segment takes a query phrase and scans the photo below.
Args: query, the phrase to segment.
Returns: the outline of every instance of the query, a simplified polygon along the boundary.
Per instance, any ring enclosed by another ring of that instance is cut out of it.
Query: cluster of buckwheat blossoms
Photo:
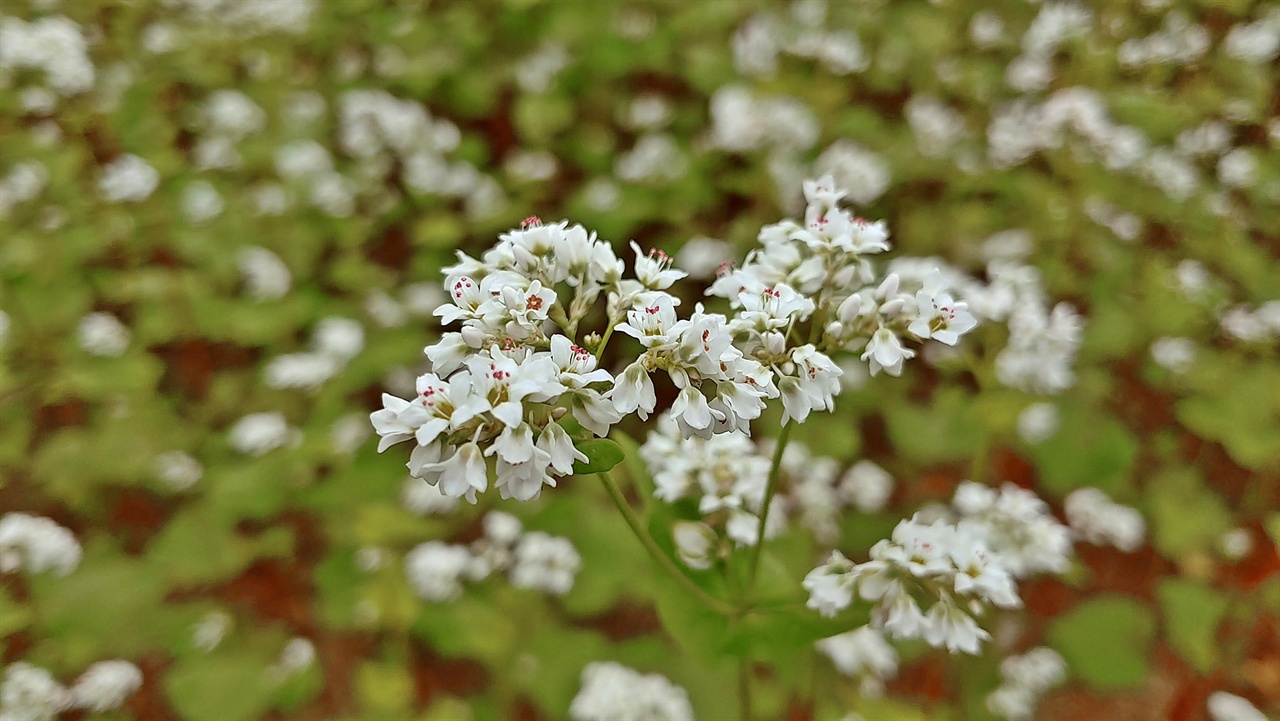
[[[987,707],[994,713],[1011,721],[1023,721],[1032,717],[1040,697],[1049,689],[1065,681],[1067,668],[1065,662],[1057,652],[1047,647],[1036,647],[1022,654],[1008,657],[1000,665],[1002,684],[986,698]]]
[[[405,559],[406,575],[420,597],[435,602],[456,600],[463,591],[462,580],[481,581],[499,571],[506,571],[513,587],[532,589],[555,595],[563,595],[571,589],[581,565],[581,557],[568,539],[557,537],[538,531],[525,531],[518,518],[498,511],[491,511],[483,518],[484,536],[468,546],[430,540],[414,548]]]
[[[70,688],[64,687],[47,670],[26,662],[15,662],[6,667],[0,687],[0,721],[49,721],[65,711],[82,710],[91,713],[100,713],[118,708],[141,686],[143,678],[138,668],[130,662],[118,659],[98,662],[90,666]]]
[[[939,272],[907,285],[894,273],[878,278],[868,258],[889,250],[887,227],[857,218],[837,205],[845,194],[827,177],[803,184],[808,205],[803,223],[786,220],[760,230],[760,245],[740,267],[723,267],[708,293],[728,300],[732,315],[707,312],[700,303],[683,319],[676,312],[681,300],[667,290],[684,276],[661,251],[644,252],[634,243],[630,277],[611,245],[579,225],[543,224],[534,217],[506,234],[480,260],[459,253],[459,263],[445,270],[449,301],[435,311],[445,324],[461,324],[425,351],[433,370],[417,379],[418,396],[411,400],[383,395],[384,408],[371,416],[382,449],[403,441],[416,441],[408,465],[412,474],[440,487],[445,496],[474,499],[491,484],[487,458],[494,458],[495,484],[504,498],[533,499],[585,459],[565,421],[570,414],[578,426],[600,437],[630,413],[646,419],[658,408],[654,374],[665,374],[678,393],[668,413],[682,436],[704,438],[749,429],[771,399],[781,401],[783,423],[803,422],[811,412],[832,410],[842,370],[831,357],[840,352],[856,352],[872,373],[900,374],[905,361],[917,355],[903,340],[934,340],[951,346],[977,323],[964,303],[954,301]],[[615,331],[632,337],[641,348],[616,375],[596,364]],[[602,300],[604,325],[589,333],[585,326],[599,317]]]
[[[582,687],[571,703],[568,717],[574,721],[692,721],[695,716],[686,691],[673,683],[659,674],[642,674],[615,662],[590,663],[582,672]]]
[[[967,482],[958,487],[953,504],[956,512],[953,518],[937,518],[927,524],[919,514],[898,524],[890,537],[873,545],[868,562],[856,564],[837,551],[803,580],[810,595],[808,606],[832,617],[859,598],[872,603],[872,626],[895,639],[922,639],[934,646],[944,646],[953,652],[977,653],[989,634],[976,619],[992,607],[1013,608],[1021,605],[1015,581],[1035,573],[1065,571],[1072,550],[1069,530],[1050,515],[1047,505],[1033,494],[1010,484],[999,490]]]

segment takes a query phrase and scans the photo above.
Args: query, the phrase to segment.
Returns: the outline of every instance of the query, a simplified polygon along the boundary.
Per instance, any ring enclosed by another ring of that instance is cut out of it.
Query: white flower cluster
[[[306,31],[315,8],[315,0],[163,0],[163,5],[185,12],[187,20],[204,28],[206,32],[213,29],[240,35],[253,35],[279,32],[297,34]]]
[[[266,385],[274,388],[293,388],[316,389],[339,372],[364,348],[364,329],[357,321],[338,317],[327,317],[318,323],[313,335],[311,350],[279,356],[270,361],[264,371]]]
[[[287,265],[273,252],[265,248],[257,246],[242,248],[236,255],[236,262],[242,276],[247,291],[255,299],[259,301],[277,300],[283,297],[289,292],[292,281],[292,275]]]
[[[979,536],[988,548],[1000,557],[1002,565],[1017,579],[1040,573],[1059,573],[1067,570],[1072,552],[1071,536],[1068,530],[1052,516],[1046,503],[1030,491],[1006,482],[999,490],[966,480],[958,486],[952,504],[960,516],[960,523]]]
[[[1211,46],[1210,32],[1204,27],[1191,22],[1185,14],[1174,11],[1165,16],[1163,26],[1156,32],[1146,37],[1126,39],[1117,49],[1117,60],[1123,67],[1138,67],[1154,64],[1183,64],[1195,62],[1204,56]]]
[[[572,701],[569,710],[570,721],[694,721],[694,714],[686,691],[659,674],[643,674],[614,662],[594,662],[583,669],[581,688]]]
[[[1056,50],[1066,42],[1089,32],[1093,21],[1093,11],[1079,3],[1059,1],[1044,4],[1022,38],[1022,54],[1013,60],[1006,69],[1005,82],[1011,87],[1024,93],[1044,89],[1053,78],[1052,61]]]
[[[869,561],[857,565],[835,550],[827,562],[811,571],[802,583],[810,595],[808,606],[827,616],[834,616],[854,602],[855,595],[873,603],[872,626],[897,639],[921,638],[932,646],[946,646],[951,652],[978,653],[981,642],[991,636],[974,619],[989,606],[1013,608],[1021,605],[1013,578],[999,555],[991,552],[971,524],[956,525],[939,520],[927,525],[914,518],[900,522],[889,539],[880,540],[871,548]],[[929,606],[927,613],[921,609],[921,601]]]
[[[1280,299],[1265,302],[1254,308],[1242,304],[1234,306],[1223,312],[1219,320],[1220,326],[1225,333],[1233,338],[1246,343],[1274,343],[1280,340]]]
[[[131,202],[140,202],[147,199],[157,187],[160,179],[159,173],[143,159],[133,154],[123,154],[103,167],[98,182],[98,190],[103,200],[110,203]]]
[[[158,479],[174,490],[185,490],[195,485],[203,477],[204,469],[203,465],[189,454],[183,451],[174,450],[164,452],[156,456],[153,462],[153,471]]]
[[[246,455],[260,456],[287,445],[299,442],[301,437],[300,431],[290,426],[281,412],[261,412],[244,416],[232,426],[228,433],[228,443],[235,450]]]
[[[959,521],[937,519],[927,525],[920,515],[899,523],[891,537],[872,546],[869,561],[857,565],[836,551],[827,562],[810,572],[803,583],[810,595],[808,606],[832,617],[859,598],[873,603],[872,626],[897,639],[922,638],[932,646],[945,646],[953,652],[977,653],[981,642],[990,636],[975,620],[990,607],[1013,608],[1021,605],[1014,580],[1036,573],[1065,571],[1071,549],[1068,533],[1049,513],[1046,504],[1029,492],[1007,484],[1000,492],[969,482],[958,488],[955,503]]]
[[[763,502],[770,468],[770,460],[759,453],[756,444],[743,432],[717,434],[708,439],[683,437],[674,419],[665,413],[641,447],[640,454],[654,480],[656,497],[670,504],[685,498],[695,498],[703,522],[694,526],[678,526],[675,537],[677,549],[684,563],[694,568],[708,568],[715,557],[725,551],[720,542],[721,533],[739,547],[754,545],[759,537],[760,509]],[[771,505],[764,538],[772,538],[786,529],[786,519],[781,498],[775,497]]]
[[[823,2],[800,2],[792,5],[789,16],[779,17],[773,14],[759,14],[752,17],[738,29],[734,36],[732,45],[735,67],[741,75],[766,78],[774,76],[777,68],[779,54],[783,53],[819,62],[830,72],[837,75],[846,75],[864,71],[871,61],[857,36],[848,30],[827,30],[826,25],[827,4]]]
[[[1075,490],[1064,500],[1064,512],[1068,523],[1077,536],[1090,543],[1113,546],[1125,552],[1134,552],[1141,546],[1145,535],[1145,523],[1141,514],[1135,509],[1115,503],[1102,491],[1096,488],[1087,487]]]
[[[239,141],[262,130],[266,124],[267,117],[265,111],[245,94],[237,90],[224,89],[213,92],[207,98],[201,110],[199,121],[203,134],[192,151],[196,167],[200,169],[219,169],[232,170],[240,167],[242,159],[236,146]]]
[[[867,625],[817,642],[815,647],[830,659],[837,670],[843,675],[860,681],[860,690],[863,696],[878,697],[883,694],[883,681],[894,676],[898,669],[898,653],[877,629]]]
[[[1212,721],[1267,721],[1267,717],[1249,701],[1242,697],[1223,691],[1217,691],[1209,695],[1207,703],[1207,710]]]
[[[727,299],[734,315],[708,313],[699,304],[685,320],[676,315],[679,299],[666,291],[685,274],[660,250],[645,255],[635,243],[634,279],[623,279],[624,264],[609,245],[581,227],[528,220],[521,229],[509,231],[480,261],[460,253],[460,263],[446,270],[450,301],[435,312],[445,324],[463,324],[425,350],[434,370],[417,378],[418,397],[411,401],[384,394],[384,409],[371,415],[382,449],[406,440],[417,441],[409,462],[411,473],[471,501],[490,484],[485,458],[496,456],[496,483],[503,496],[530,500],[585,458],[559,420],[571,412],[580,426],[602,437],[623,417],[636,412],[643,420],[656,410],[657,394],[651,373],[663,371],[679,391],[670,413],[682,437],[703,437],[748,429],[771,399],[781,399],[783,422],[803,422],[812,411],[832,409],[842,372],[828,353],[854,351],[876,372],[900,375],[904,361],[916,355],[902,339],[934,340],[950,346],[977,324],[966,303],[954,300],[936,270],[908,289],[895,273],[877,280],[867,257],[890,249],[885,224],[857,219],[837,205],[845,193],[826,177],[803,184],[808,206],[803,224],[788,220],[761,229],[759,247],[738,268],[724,267],[707,293]],[[641,354],[616,376],[596,367],[596,357],[615,330],[632,337],[642,346]],[[583,341],[592,351],[575,344],[580,324],[603,296],[609,320],[604,336],[590,335]]]
[[[122,355],[127,348],[131,338],[130,330],[113,315],[105,312],[94,312],[81,318],[77,327],[78,341],[81,348],[92,355],[113,357]]]
[[[1066,663],[1057,652],[1047,647],[1036,647],[1020,655],[1011,656],[1003,660],[1000,666],[1002,683],[996,690],[987,696],[986,705],[991,712],[1010,721],[1026,721],[1032,718],[1039,699],[1047,690],[1065,681]]]
[[[52,721],[63,712],[79,709],[95,714],[118,708],[142,685],[142,674],[134,664],[123,660],[110,660],[95,663],[88,668],[70,689],[63,686],[47,670],[22,661],[13,663],[6,667],[0,687],[0,721]]]
[[[581,557],[568,539],[536,531],[525,532],[520,521],[509,514],[493,511],[483,517],[484,537],[467,546],[431,540],[416,547],[405,557],[405,574],[420,597],[433,602],[456,600],[463,591],[462,580],[480,581],[499,571],[506,571],[513,586],[532,589],[555,595],[563,595],[571,589],[581,565]]]
[[[48,171],[43,163],[33,160],[26,160],[14,164],[4,176],[0,178],[0,219],[7,217],[14,207],[38,196],[48,184]]]
[[[493,179],[483,175],[468,160],[449,161],[446,156],[458,147],[461,137],[459,129],[451,121],[432,118],[425,108],[415,102],[399,99],[382,90],[356,89],[343,93],[339,108],[341,127],[339,141],[342,149],[359,161],[357,176],[380,183],[396,165],[400,168],[402,182],[410,189],[419,193],[466,199],[468,211],[474,216],[489,215],[503,205],[502,191]]]
[[[23,569],[30,573],[40,573],[50,569],[60,576],[66,576],[79,565],[83,549],[70,531],[48,518],[16,512],[11,512],[0,518],[0,574]]]
[[[316,650],[313,642],[303,637],[293,637],[285,645],[278,660],[266,670],[267,678],[277,683],[281,683],[311,667],[316,659]]]
[[[1280,55],[1280,11],[1272,8],[1270,12],[1253,22],[1239,24],[1232,27],[1225,39],[1223,45],[1226,55],[1248,63],[1259,65],[1269,62]]]
[[[27,22],[15,17],[0,17],[0,73],[6,74],[13,71],[28,68],[41,70],[49,86],[60,94],[68,96],[92,89],[95,77],[95,68],[88,55],[86,40],[79,25],[64,16],[50,16]]]

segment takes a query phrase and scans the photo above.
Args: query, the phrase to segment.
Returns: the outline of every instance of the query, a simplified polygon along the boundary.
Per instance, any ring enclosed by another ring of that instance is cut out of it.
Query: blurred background
[[[1069,377],[1038,388],[923,364],[846,392],[834,416],[800,428],[807,447],[846,466],[868,459],[893,477],[885,499],[842,516],[838,546],[854,557],[917,508],[948,499],[962,479],[1031,487],[1060,514],[1071,491],[1093,486],[1140,515],[1125,546],[1080,544],[1072,573],[1024,586],[1025,609],[998,621],[991,652],[978,661],[907,647],[880,696],[816,658],[809,692],[798,696],[761,669],[760,719],[988,719],[1002,656],[1047,644],[1067,660],[1067,680],[1040,698],[1034,719],[1206,719],[1210,693],[1230,691],[1275,718],[1280,714],[1280,269],[1280,8],[1241,0],[733,2],[308,0],[0,0],[0,513],[46,518],[70,532],[78,549],[21,517],[0,534],[0,661],[36,665],[67,685],[97,660],[124,658],[141,670],[140,687],[116,709],[65,711],[65,719],[564,719],[586,663],[606,659],[665,675],[687,689],[699,719],[731,718],[734,669],[686,654],[655,612],[648,562],[598,486],[572,479],[534,503],[455,504],[406,476],[404,453],[377,454],[368,418],[383,391],[406,396],[439,329],[430,313],[443,299],[439,271],[459,248],[477,254],[529,215],[580,222],[616,244],[663,248],[701,280],[753,247],[759,227],[802,210],[800,180],[831,172],[862,216],[886,220],[899,253],[938,257],[979,278],[997,261],[1029,269],[1049,303],[1066,302],[1082,317],[1083,337]],[[493,577],[442,600],[425,597],[404,561],[421,543],[475,543],[491,508],[574,544],[583,566],[567,594],[541,593]],[[50,537],[46,562],[5,560],[22,538]]]

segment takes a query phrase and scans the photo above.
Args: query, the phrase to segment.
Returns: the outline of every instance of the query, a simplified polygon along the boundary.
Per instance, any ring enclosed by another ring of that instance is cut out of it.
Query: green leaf
[[[1168,578],[1161,581],[1156,593],[1163,613],[1168,637],[1173,648],[1201,672],[1208,673],[1216,666],[1219,657],[1216,630],[1226,611],[1229,601],[1225,594],[1212,588],[1187,579],[1177,578]]]
[[[1231,528],[1234,522],[1230,513],[1219,496],[1207,487],[1195,472],[1187,469],[1178,469],[1159,475],[1150,482],[1146,490],[1153,523],[1153,542],[1162,553],[1173,558],[1181,558],[1196,552],[1207,552],[1214,548],[1222,534]]]
[[[623,450],[615,441],[605,438],[598,438],[582,441],[578,441],[575,445],[588,459],[585,463],[581,462],[575,463],[573,470],[575,475],[582,475],[606,472],[623,461],[625,457]]]
[[[1102,596],[1083,603],[1057,619],[1049,631],[1050,644],[1061,653],[1070,668],[1086,682],[1100,689],[1115,689],[1139,686],[1148,674],[1149,653],[1156,631],[1156,620],[1144,605],[1133,599],[1121,596]]]
[[[266,667],[270,664],[264,659],[246,652],[193,656],[181,661],[165,675],[164,684],[166,695],[184,720],[192,721],[247,721],[261,717],[272,704],[272,690],[267,681]]]

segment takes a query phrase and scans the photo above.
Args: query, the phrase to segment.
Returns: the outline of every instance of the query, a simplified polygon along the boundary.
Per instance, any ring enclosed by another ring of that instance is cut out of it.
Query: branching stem
[[[743,601],[743,606],[747,607],[751,604],[766,530],[770,505],[777,491],[778,481],[783,454],[789,441],[790,433],[794,423],[788,423],[783,425],[778,437],[765,492],[759,515],[759,526],[755,545],[752,547]]]

